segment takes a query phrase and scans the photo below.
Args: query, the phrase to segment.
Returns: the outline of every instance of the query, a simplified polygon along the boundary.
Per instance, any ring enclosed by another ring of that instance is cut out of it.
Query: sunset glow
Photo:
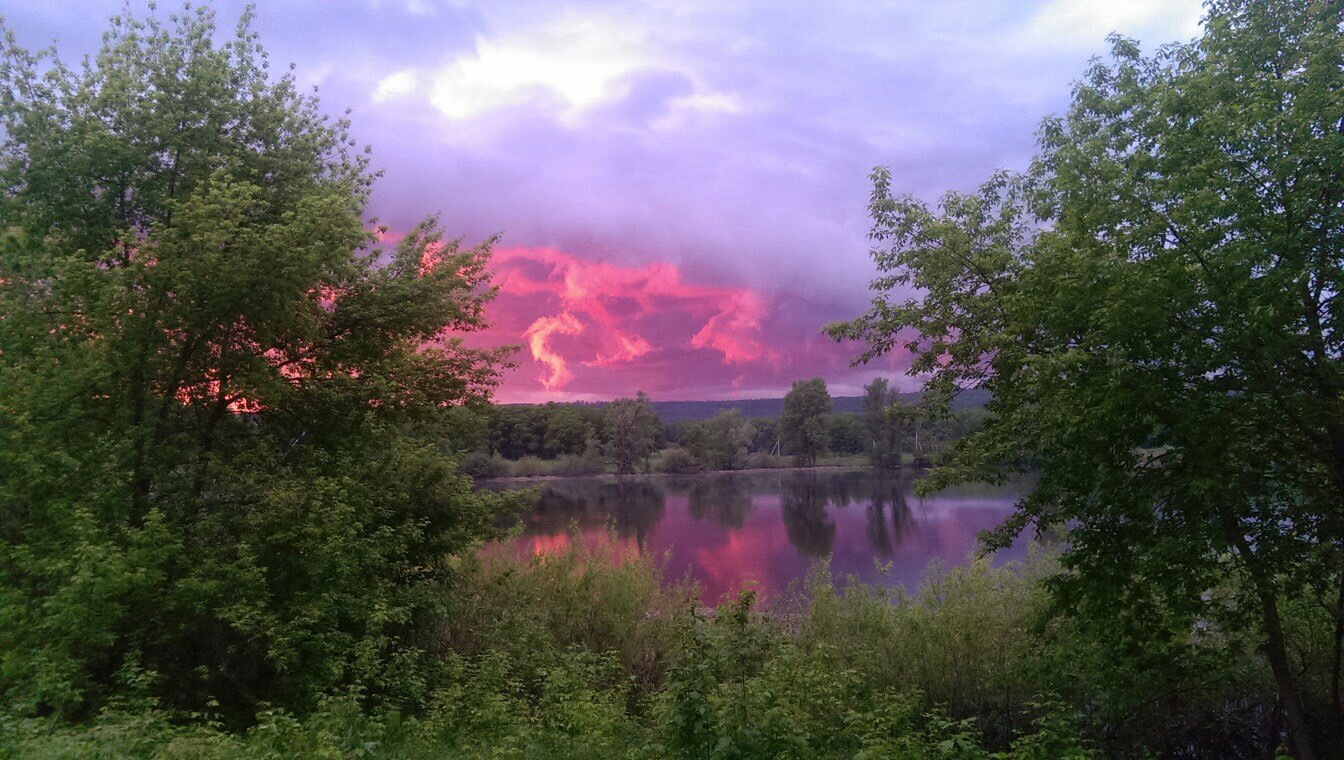
[[[499,233],[493,268],[502,291],[486,312],[494,327],[471,344],[519,346],[519,366],[504,377],[497,397],[504,401],[601,400],[647,391],[654,399],[779,397],[795,379],[821,375],[835,394],[854,395],[876,375],[913,390],[919,381],[901,376],[909,360],[899,352],[870,367],[851,368],[856,347],[834,345],[821,327],[864,311],[874,268],[868,254],[867,175],[876,164],[892,167],[897,192],[931,200],[947,188],[968,189],[995,168],[1024,168],[1040,117],[1063,108],[1071,82],[1112,30],[1161,43],[1195,33],[1199,0],[1023,3],[793,5],[785,9],[733,2],[694,5],[600,2],[578,5],[512,0],[480,4],[415,0],[357,0],[337,6],[293,0],[262,4],[256,23],[275,64],[293,63],[300,88],[318,87],[322,103],[335,116],[350,106],[354,138],[373,147],[372,166],[383,173],[370,198],[369,217],[389,230],[406,230],[437,214],[446,237],[468,247]],[[104,20],[122,9],[121,0],[90,0],[80,3],[20,3],[6,9],[6,22],[27,39],[56,40],[72,56],[95,49]],[[237,17],[244,0],[214,0],[221,19]]]
[[[508,322],[523,314],[537,313],[521,332],[531,359],[542,367],[533,377],[545,391],[562,391],[572,384],[578,367],[619,372],[623,365],[660,363],[667,354],[693,355],[700,364],[777,367],[780,354],[763,343],[762,321],[769,313],[761,295],[750,290],[685,282],[677,266],[660,262],[636,267],[588,260],[553,249],[500,248],[494,258],[500,295],[492,308],[498,322]],[[528,372],[525,368],[514,384],[525,385]]]

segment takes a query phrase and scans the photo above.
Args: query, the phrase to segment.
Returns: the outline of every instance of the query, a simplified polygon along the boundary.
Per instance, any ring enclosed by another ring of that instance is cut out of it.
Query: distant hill
[[[752,399],[708,401],[653,401],[653,406],[664,423],[691,422],[709,419],[719,412],[736,408],[748,419],[776,418],[781,415],[783,404],[783,398]],[[988,392],[980,390],[968,390],[959,395],[953,404],[953,410],[985,406],[989,399]],[[833,413],[857,413],[861,410],[862,396],[832,397]],[[921,396],[918,392],[901,394],[906,403],[916,403]]]

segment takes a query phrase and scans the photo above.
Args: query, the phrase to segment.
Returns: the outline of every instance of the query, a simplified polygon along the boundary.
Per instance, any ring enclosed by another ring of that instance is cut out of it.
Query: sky
[[[867,239],[868,174],[878,164],[892,169],[894,191],[933,202],[947,190],[971,191],[996,168],[1025,169],[1041,119],[1066,109],[1071,87],[1112,31],[1136,38],[1148,49],[1198,35],[1199,0],[965,0],[885,2],[747,2],[743,0],[261,0],[256,27],[274,63],[293,63],[299,83],[317,89],[324,108],[336,116],[351,108],[352,136],[373,148],[374,166],[382,171],[369,212],[394,235],[435,214],[447,234],[471,244],[499,233],[492,266],[500,293],[487,312],[493,326],[475,341],[521,348],[497,395],[501,401],[603,400],[646,391],[655,399],[725,399],[781,396],[795,379],[822,376],[834,395],[856,395],[873,377],[886,376],[907,390],[919,386],[899,352],[861,368],[849,366],[860,347],[833,343],[820,329],[864,312],[874,271]],[[124,0],[10,0],[0,12],[21,43],[33,48],[54,44],[67,61],[92,51]],[[222,0],[213,4],[229,30],[245,4]],[[155,13],[164,16],[177,6],[166,0]]]

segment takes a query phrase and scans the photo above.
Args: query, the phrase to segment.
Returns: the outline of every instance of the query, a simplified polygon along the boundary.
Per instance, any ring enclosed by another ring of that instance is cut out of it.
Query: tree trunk
[[[1317,756],[1313,750],[1304,704],[1289,662],[1275,588],[1268,574],[1260,563],[1234,515],[1229,510],[1223,510],[1222,518],[1227,538],[1238,550],[1251,578],[1261,617],[1261,631],[1264,637],[1262,648],[1269,662],[1292,743],[1296,760],[1316,760]]]
[[[1300,692],[1297,687],[1288,658],[1275,594],[1272,589],[1265,589],[1257,580],[1256,591],[1259,598],[1262,618],[1262,631],[1265,635],[1264,650],[1269,660],[1276,686],[1283,704],[1285,717],[1294,748],[1295,760],[1315,760],[1316,756],[1312,749],[1310,733]]]
[[[1341,673],[1344,655],[1344,570],[1340,572],[1339,595],[1335,612],[1332,687],[1333,736],[1334,751],[1336,758],[1344,758],[1344,697],[1341,693]]]

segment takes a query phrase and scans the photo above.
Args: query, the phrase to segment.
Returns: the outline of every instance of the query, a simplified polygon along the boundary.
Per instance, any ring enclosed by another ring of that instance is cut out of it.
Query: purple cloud
[[[1035,124],[1066,106],[1069,86],[1114,29],[1154,45],[1195,35],[1200,9],[1195,0],[1001,2],[771,4],[748,2],[437,2],[433,0],[276,0],[261,7],[257,26],[275,62],[296,62],[299,81],[316,85],[333,114],[352,106],[355,137],[374,146],[375,163],[386,172],[374,195],[372,213],[396,230],[438,211],[449,233],[472,240],[503,231],[506,246],[522,249],[552,248],[582,260],[633,268],[669,265],[688,286],[729,293],[748,292],[760,307],[758,340],[772,353],[807,359],[757,369],[751,391],[774,394],[788,387],[788,372],[822,373],[835,385],[852,390],[876,372],[899,370],[902,361],[856,373],[818,332],[823,323],[862,312],[873,270],[867,255],[866,174],[876,164],[891,166],[898,191],[933,200],[946,188],[970,189],[996,167],[1023,168],[1033,151]],[[621,395],[652,382],[658,367],[686,378],[685,361],[697,367],[682,396],[719,397],[742,393],[741,369],[722,352],[683,344],[684,316],[668,314],[668,329],[646,328],[648,345],[624,346],[632,360],[572,365],[564,392],[581,396]],[[31,47],[55,41],[66,58],[89,52],[122,0],[96,0],[79,4],[33,3],[7,9],[7,24]],[[492,338],[523,345],[531,321],[498,312]],[[540,367],[524,367],[509,385],[520,398],[544,396]],[[222,27],[230,28],[243,3],[217,2]],[[554,333],[557,346],[582,343],[583,334]],[[620,343],[603,346],[608,356],[621,355]]]

